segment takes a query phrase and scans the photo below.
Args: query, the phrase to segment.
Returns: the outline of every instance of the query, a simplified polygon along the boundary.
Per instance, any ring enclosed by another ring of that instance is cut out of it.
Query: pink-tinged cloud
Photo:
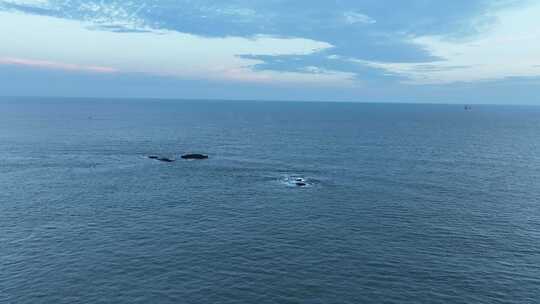
[[[0,65],[13,65],[24,66],[28,67],[49,69],[69,71],[83,72],[102,73],[115,73],[119,71],[115,68],[100,66],[93,66],[81,65],[65,63],[50,61],[42,60],[24,59],[20,58],[4,57],[0,57]]]

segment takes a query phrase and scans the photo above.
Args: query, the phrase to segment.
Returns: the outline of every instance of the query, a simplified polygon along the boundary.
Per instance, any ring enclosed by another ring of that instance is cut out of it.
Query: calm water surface
[[[461,106],[433,105],[169,101],[135,100],[5,99],[0,100],[0,303],[518,303],[538,303],[540,296],[540,107],[475,106],[471,112]],[[161,163],[144,157],[150,154],[177,156],[187,152],[209,153],[210,160]],[[290,179],[303,176],[310,184],[304,188],[292,187]]]

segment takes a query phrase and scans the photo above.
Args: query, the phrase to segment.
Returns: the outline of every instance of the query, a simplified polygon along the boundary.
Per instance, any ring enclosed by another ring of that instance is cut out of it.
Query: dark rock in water
[[[164,157],[160,157],[156,159],[163,162],[175,162],[176,160],[172,158]]]
[[[157,155],[149,155],[148,158],[151,159],[160,161],[165,162],[175,162],[176,160],[175,158],[159,156]]]
[[[308,185],[304,182],[298,181],[297,180],[296,185],[300,187],[304,187]]]
[[[181,156],[182,159],[194,159],[198,160],[207,159],[209,158],[208,155],[200,154],[186,154]]]

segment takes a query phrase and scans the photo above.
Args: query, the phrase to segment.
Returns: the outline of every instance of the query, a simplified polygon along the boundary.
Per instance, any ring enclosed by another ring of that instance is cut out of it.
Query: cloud
[[[48,7],[51,3],[47,0],[3,0],[2,3],[20,6],[40,7],[41,8]]]
[[[439,84],[459,82],[469,82],[502,79],[510,77],[531,77],[540,76],[540,71],[534,66],[540,64],[540,28],[538,20],[540,13],[540,3],[535,5],[504,10],[478,17],[490,17],[497,21],[477,35],[466,39],[450,39],[441,35],[429,35],[410,38],[411,42],[425,49],[433,55],[443,60],[431,62],[428,67],[423,63],[378,62],[374,61],[365,63],[375,68],[379,68],[408,77],[408,83],[421,84]]]
[[[364,14],[352,11],[348,11],[343,14],[346,23],[351,24],[372,24],[376,23],[376,20]]]
[[[173,76],[184,79],[213,79],[242,82],[350,86],[359,83],[444,84],[458,82],[472,82],[511,77],[527,77],[539,75],[538,17],[540,12],[534,2],[517,0],[458,0],[446,2],[419,0],[392,3],[392,10],[382,1],[314,1],[300,0],[291,2],[236,0],[225,3],[213,0],[174,0],[160,1],[138,0],[0,0],[0,31],[11,32],[0,40],[0,56],[24,60],[71,64],[79,66],[106,66],[123,72]],[[15,10],[26,14],[14,14]]]
[[[139,16],[139,12],[145,8],[146,4],[138,4],[130,3],[126,4],[115,2],[104,3],[103,1],[99,3],[93,2],[81,3],[76,11],[77,13],[78,19],[93,23],[93,26],[97,27],[120,30],[145,31],[150,30],[151,26],[147,20]]]
[[[166,0],[162,1],[146,0],[131,0],[127,1],[115,0],[50,0],[47,9],[38,10],[32,5],[6,6],[11,10],[18,10],[23,12],[89,22],[93,28],[122,32],[145,31],[152,29],[160,29],[174,31],[208,37],[227,37],[232,36],[250,38],[261,34],[282,37],[295,37],[327,42],[334,46],[335,54],[367,60],[394,61],[423,61],[431,59],[424,50],[404,40],[402,33],[414,30],[425,30],[436,31],[448,26],[450,22],[463,19],[464,14],[473,15],[484,0],[456,0],[441,5],[436,1],[414,0],[392,3],[393,10],[387,10],[387,5],[378,1],[320,1],[314,4],[311,0],[283,1],[264,1],[236,0],[227,2],[211,0]],[[0,11],[3,2],[0,0]]]
[[[10,65],[23,66],[35,68],[40,68],[57,70],[74,71],[82,72],[105,73],[113,73],[118,72],[118,70],[110,67],[98,66],[89,66],[74,64],[64,63],[51,61],[41,60],[36,60],[20,58],[6,58],[0,57],[0,65]]]
[[[141,73],[190,79],[219,80],[279,84],[293,84],[298,83],[323,85],[327,86],[344,85],[351,82],[351,73],[335,71],[327,71],[315,74],[299,72],[258,71],[253,68],[260,60],[237,57],[238,54],[273,55],[306,55],[332,48],[329,43],[299,38],[283,38],[261,35],[250,38],[235,37],[217,38],[207,38],[189,34],[170,31],[132,32],[122,33],[88,29],[88,23],[51,17],[5,12],[0,12],[0,30],[11,34],[4,36],[0,45],[0,56],[7,58],[19,58],[18,63],[48,68],[80,69],[92,67],[106,67],[126,73]]]
[[[114,31],[144,31],[148,30],[152,27],[153,23],[140,15],[148,6],[147,2],[129,1],[96,1],[66,0],[0,0],[0,10],[16,11],[33,14],[45,15],[74,20],[86,21],[90,27],[97,29],[102,28]]]
[[[211,12],[217,14],[228,16],[245,17],[252,17],[257,15],[256,11],[252,9],[247,8],[231,7],[208,7],[203,9],[203,11]]]

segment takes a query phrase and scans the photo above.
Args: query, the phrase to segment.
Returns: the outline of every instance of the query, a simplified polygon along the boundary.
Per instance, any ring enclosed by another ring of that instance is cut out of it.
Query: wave
[[[301,187],[303,188],[312,187],[315,185],[316,181],[298,174],[295,174],[291,175],[285,175],[281,177],[280,182],[286,186],[289,187]]]

